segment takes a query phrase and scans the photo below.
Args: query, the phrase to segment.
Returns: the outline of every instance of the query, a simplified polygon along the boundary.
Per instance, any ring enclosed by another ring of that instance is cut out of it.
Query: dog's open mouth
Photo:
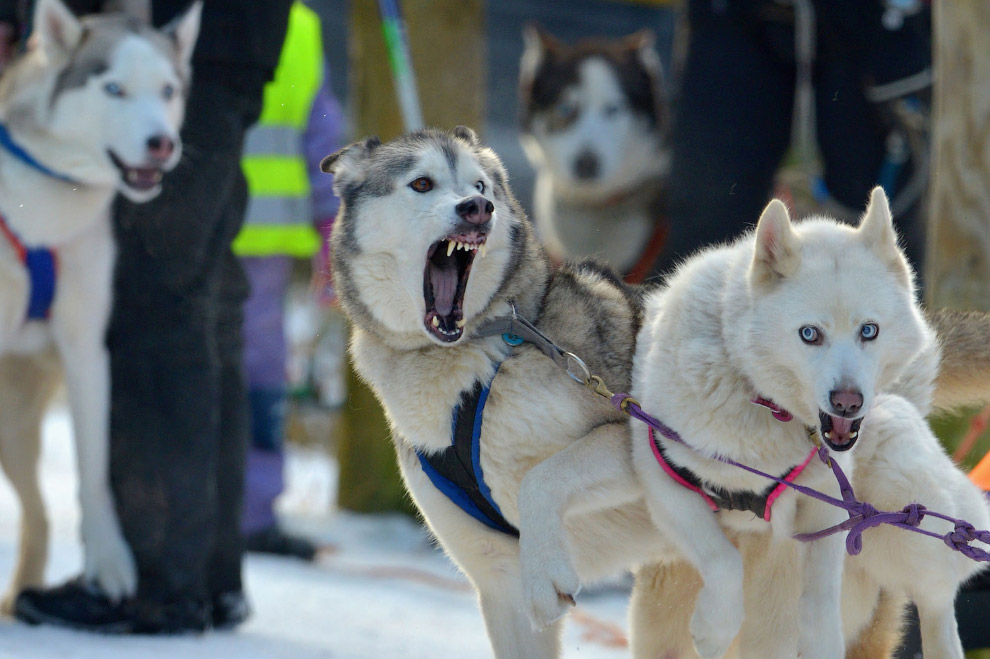
[[[829,447],[836,451],[845,451],[851,449],[858,439],[859,431],[863,416],[855,419],[830,415],[820,409],[819,413],[821,433],[824,440]]]
[[[487,235],[476,231],[454,234],[431,245],[427,253],[423,285],[426,314],[424,320],[427,330],[440,340],[449,343],[457,341],[463,335],[463,299],[473,261],[478,254],[485,256]]]
[[[152,189],[161,183],[163,176],[162,168],[153,166],[139,167],[134,167],[128,165],[112,151],[108,150],[107,152],[111,160],[120,172],[122,181],[129,187],[139,191],[147,191]]]

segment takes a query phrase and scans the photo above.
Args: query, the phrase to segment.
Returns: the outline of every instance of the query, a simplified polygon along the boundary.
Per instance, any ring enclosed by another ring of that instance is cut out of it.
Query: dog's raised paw
[[[547,628],[566,614],[575,604],[575,597],[580,590],[580,579],[564,555],[551,560],[544,554],[538,568],[523,571],[524,591],[529,607],[530,616],[534,626],[538,630]]]
[[[702,659],[719,659],[725,655],[740,630],[743,616],[743,605],[741,589],[737,597],[732,593],[720,592],[714,588],[703,587],[699,595],[691,622],[690,628],[696,651]]]

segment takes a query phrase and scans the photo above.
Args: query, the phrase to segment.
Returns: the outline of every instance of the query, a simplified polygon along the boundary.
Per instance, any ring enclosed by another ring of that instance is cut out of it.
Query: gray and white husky
[[[440,544],[473,583],[496,657],[544,658],[558,656],[560,623],[582,583],[677,555],[677,543],[651,520],[643,488],[633,466],[628,421],[609,402],[588,392],[537,346],[488,332],[494,320],[523,316],[562,347],[582,357],[588,368],[617,391],[630,388],[634,347],[643,314],[642,290],[626,285],[609,269],[593,263],[552,267],[507,184],[507,176],[496,154],[481,144],[473,131],[462,127],[450,132],[423,130],[383,144],[372,137],[327,157],[322,168],[335,174],[334,188],[343,201],[331,243],[335,285],[354,330],[349,351],[359,374],[371,385],[386,411],[405,484]],[[459,456],[478,479],[474,487],[506,523],[501,531],[455,504],[429,470],[435,459],[449,453],[467,394],[483,386],[488,394],[476,417],[475,453]],[[681,561],[669,570],[693,583],[698,579]],[[964,321],[986,329],[990,324],[982,317]],[[981,378],[986,392],[990,369]]]
[[[37,477],[40,423],[51,390],[56,352],[62,365],[72,414],[80,481],[81,533],[85,551],[85,574],[113,599],[134,594],[137,578],[133,557],[121,534],[108,479],[109,367],[104,338],[110,307],[115,250],[109,218],[109,205],[118,191],[133,201],[146,201],[158,194],[163,173],[173,168],[182,156],[179,136],[190,79],[190,58],[199,28],[201,3],[197,2],[170,25],[158,31],[128,14],[116,13],[77,18],[58,0],[38,0],[34,13],[34,33],[25,53],[0,78],[0,121],[4,135],[0,149],[0,214],[4,231],[0,241],[0,314],[0,461],[21,502],[22,516],[19,560],[2,606],[9,612],[14,597],[25,586],[41,585],[47,553],[47,523]]]
[[[662,181],[668,163],[664,141],[667,109],[662,84],[660,60],[654,48],[654,35],[647,29],[618,40],[588,39],[569,46],[532,24],[524,29],[525,48],[520,67],[521,140],[526,154],[536,171],[533,214],[539,235],[554,259],[599,257],[634,281],[642,281],[652,273],[668,228],[662,206]]]

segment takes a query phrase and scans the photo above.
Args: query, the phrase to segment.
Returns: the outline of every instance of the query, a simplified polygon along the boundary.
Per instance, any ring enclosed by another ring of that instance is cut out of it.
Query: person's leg
[[[691,36],[673,128],[669,198],[670,234],[663,258],[665,268],[704,245],[730,239],[757,220],[770,195],[773,176],[789,143],[795,68],[775,50],[780,39],[794,38],[789,25],[763,22],[726,2],[723,14],[716,13],[711,2],[693,1],[690,5]]]
[[[245,458],[250,434],[250,416],[245,375],[242,359],[243,349],[242,330],[244,301],[247,296],[248,284],[239,262],[229,250],[231,234],[225,237],[221,279],[217,340],[220,356],[220,422],[218,452],[215,475],[217,487],[217,513],[216,540],[211,558],[207,581],[212,607],[212,620],[215,627],[231,627],[245,620],[250,612],[243,590],[241,573],[244,548],[241,531],[241,515],[244,490]],[[246,198],[246,186],[241,178],[235,185],[232,203],[228,208],[229,222],[225,223],[228,229],[239,227]]]
[[[244,128],[236,94],[215,81],[206,80],[193,90],[184,137],[188,157],[158,201],[141,207],[123,203],[117,213],[120,252],[115,310],[108,338],[112,359],[111,472],[124,532],[135,551],[140,576],[138,600],[167,603],[195,601],[207,604],[212,594],[206,579],[215,571],[211,557],[226,519],[225,498],[238,495],[221,491],[217,476],[221,455],[221,435],[227,424],[224,391],[228,347],[218,338],[224,250],[229,244],[229,215],[238,209],[239,159]],[[239,589],[239,554],[236,585]]]
[[[848,210],[853,221],[862,213],[872,187],[882,184],[891,198],[895,199],[919,163],[909,160],[922,154],[911,153],[903,127],[898,125],[890,103],[873,103],[865,97],[871,64],[876,57],[876,45],[882,34],[878,5],[853,0],[831,1],[816,3],[818,22],[818,59],[815,73],[817,136],[823,163],[824,182],[830,196]],[[894,218],[909,260],[920,275],[924,254],[925,233],[923,208],[919,198],[897,213]],[[896,165],[898,145],[888,140],[902,140],[904,162]],[[915,53],[904,53],[905,58],[914,60]]]
[[[284,327],[284,311],[292,265],[291,259],[285,255],[242,259],[251,287],[251,294],[245,306],[244,334],[245,348],[245,367],[248,380],[251,417],[251,439],[245,474],[245,495],[241,528],[248,551],[298,557],[309,561],[315,556],[316,547],[310,540],[287,533],[278,522],[274,509],[275,500],[284,491],[284,439],[287,402],[287,384],[286,365],[288,356]]]
[[[247,462],[243,516],[241,526],[244,535],[248,536],[276,526],[273,503],[284,488],[282,446],[286,397],[286,367],[287,353],[284,329],[284,304],[292,262],[286,255],[256,258],[246,258],[241,261],[250,282],[251,292],[245,306],[244,332],[245,352],[245,368],[248,381],[251,416],[251,439]]]

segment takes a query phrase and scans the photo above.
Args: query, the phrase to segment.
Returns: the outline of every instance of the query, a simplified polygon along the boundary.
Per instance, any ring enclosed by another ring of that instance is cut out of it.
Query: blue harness
[[[417,449],[417,455],[424,471],[434,486],[467,514],[489,527],[515,537],[519,537],[519,531],[504,518],[484,479],[480,461],[480,440],[483,412],[491,384],[483,385],[479,380],[472,389],[462,392],[460,401],[453,411],[452,418],[451,445],[441,452],[428,454]]]
[[[19,259],[28,271],[30,286],[29,302],[26,316],[28,320],[45,320],[49,318],[56,291],[58,260],[55,250],[47,247],[27,247],[11,228],[4,217],[0,213],[0,230],[14,249]],[[13,140],[6,127],[0,123],[0,145],[18,159],[29,166],[49,176],[64,182],[78,184],[75,180],[51,169],[38,161]]]

